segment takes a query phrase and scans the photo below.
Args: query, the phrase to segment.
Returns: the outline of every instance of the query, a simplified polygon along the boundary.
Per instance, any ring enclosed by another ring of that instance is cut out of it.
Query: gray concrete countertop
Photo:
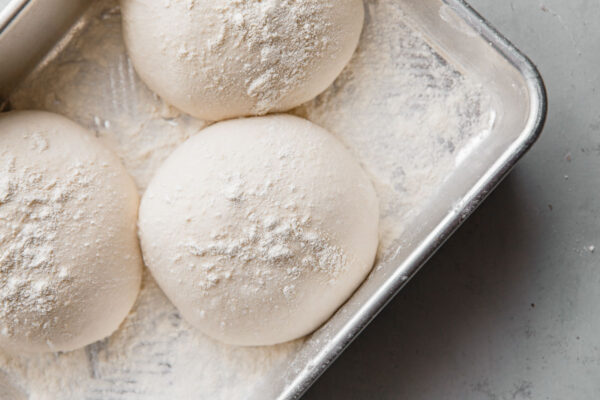
[[[549,112],[546,127],[539,142],[484,204],[327,372],[306,395],[305,399],[382,399],[425,400],[451,399],[470,400],[546,399],[559,400],[600,399],[600,91],[600,2],[596,0],[522,0],[518,1],[470,0],[473,6],[533,60],[540,70],[548,88]]]

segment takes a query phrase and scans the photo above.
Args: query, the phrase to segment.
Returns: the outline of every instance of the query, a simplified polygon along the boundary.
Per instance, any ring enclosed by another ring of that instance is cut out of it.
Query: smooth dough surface
[[[142,260],[136,233],[138,197],[134,184],[117,157],[79,125],[59,115],[37,111],[17,111],[0,114],[0,346],[11,352],[68,351],[91,343],[109,335],[118,328],[136,299],[141,283]]]
[[[327,131],[304,119],[283,114],[226,121],[211,126],[182,144],[167,160],[154,177],[142,199],[138,224],[144,259],[158,283],[186,320],[206,334],[223,342],[239,345],[268,345],[288,341],[308,334],[325,322],[362,282],[372,267],[378,243],[378,200],[370,180],[349,152]]]
[[[331,84],[349,61],[358,43],[363,24],[364,12],[362,0],[178,0],[121,0],[125,43],[135,69],[145,83],[166,101],[183,111],[201,119],[214,120],[288,110],[315,97]]]

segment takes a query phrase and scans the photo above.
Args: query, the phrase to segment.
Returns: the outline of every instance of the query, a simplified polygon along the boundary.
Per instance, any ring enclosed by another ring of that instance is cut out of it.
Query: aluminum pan
[[[456,65],[471,73],[480,75],[483,82],[491,75],[495,79],[486,81],[510,101],[511,96],[520,96],[527,101],[527,114],[523,121],[517,120],[511,122],[511,129],[515,130],[499,145],[504,146],[500,155],[486,158],[486,167],[469,189],[456,194],[457,202],[449,209],[440,210],[434,226],[429,227],[409,253],[401,257],[402,261],[390,267],[391,273],[378,282],[377,288],[366,298],[353,299],[344,308],[351,311],[334,317],[332,333],[324,336],[326,343],[306,350],[307,355],[291,375],[276,374],[271,377],[268,387],[256,392],[258,398],[298,399],[406,283],[487,196],[536,140],[542,129],[547,109],[544,85],[534,65],[462,0],[446,0],[443,5],[439,0],[423,0],[419,2],[398,0],[406,4],[415,25],[427,32],[437,50]],[[2,39],[9,31],[22,29],[29,32],[25,38],[30,40],[40,35],[40,25],[28,24],[20,18],[33,20],[38,19],[45,2],[30,0],[13,0],[28,5],[18,9],[30,12],[12,18],[3,33],[0,28],[0,60],[7,60],[5,46],[15,48],[14,44]],[[52,25],[52,40],[56,41],[61,34],[90,1],[55,0],[62,5],[56,9],[63,11],[61,22]],[[7,63],[0,63],[0,81],[4,78],[5,82],[8,75],[2,72],[3,64],[23,75],[24,71],[34,66],[51,46],[46,44],[34,52],[29,52],[29,59],[18,60],[15,56]],[[0,88],[5,88],[5,95],[18,78],[14,74],[4,87],[1,81]],[[445,10],[442,20],[447,24],[440,23],[440,12]]]
[[[45,55],[50,50],[90,3],[90,0],[11,0],[5,8],[0,10],[0,110],[2,110],[2,99],[6,97],[10,91]]]
[[[476,209],[501,182],[541,135],[547,115],[547,95],[543,79],[533,62],[492,26],[464,0],[443,0],[448,6],[501,56],[515,68],[522,77],[526,85],[529,97],[529,116],[519,136],[491,166],[473,187],[467,192],[458,206],[451,210],[427,237],[396,270],[379,289],[354,315],[347,323],[311,361],[310,365],[303,369],[277,398],[281,400],[299,399],[308,389],[367,326]]]

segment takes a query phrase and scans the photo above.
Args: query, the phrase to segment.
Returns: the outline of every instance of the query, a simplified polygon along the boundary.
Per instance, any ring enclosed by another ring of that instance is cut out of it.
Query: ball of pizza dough
[[[201,119],[214,120],[288,110],[315,97],[331,84],[349,61],[358,43],[363,24],[364,12],[362,0],[253,0],[249,1],[217,0],[209,1],[121,0],[125,44],[135,69],[144,82],[167,102],[183,111]]]
[[[154,177],[142,199],[138,224],[144,259],[158,283],[186,320],[206,334],[223,342],[239,345],[268,345],[288,341],[308,334],[323,324],[363,281],[372,267],[378,244],[378,199],[369,178],[349,152],[328,132],[308,121],[293,116],[276,115],[226,121],[211,126],[182,144],[167,160]]]
[[[136,299],[141,283],[142,260],[136,235],[138,195],[134,184],[117,157],[82,127],[59,115],[37,111],[20,111],[0,114],[0,346],[11,352],[68,351],[91,343],[109,335],[118,328]]]

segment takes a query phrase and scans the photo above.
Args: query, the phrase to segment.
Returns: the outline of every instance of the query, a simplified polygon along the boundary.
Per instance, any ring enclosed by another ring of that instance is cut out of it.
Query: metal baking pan
[[[424,38],[442,64],[447,63],[459,73],[479,83],[489,93],[494,109],[494,122],[485,138],[474,144],[476,151],[470,151],[427,200],[422,212],[404,221],[407,227],[392,256],[380,260],[370,277],[328,323],[308,338],[282,363],[268,372],[260,382],[247,389],[244,398],[298,399],[449,237],[482,202],[533,144],[541,133],[547,110],[546,95],[542,79],[532,63],[467,4],[461,0],[396,0],[394,4],[401,8],[407,24]],[[69,43],[82,31],[92,0],[12,0],[0,13],[0,110],[20,107],[43,108],[64,113],[90,128],[109,129],[109,124],[98,120],[94,113],[106,106],[92,100],[84,106],[91,108],[88,113],[72,114],[72,110],[62,108],[58,101],[14,101],[11,97],[22,82],[49,66],[63,52],[69,52]],[[368,8],[379,1],[365,0]],[[300,110],[300,114],[311,117],[311,112]]]

